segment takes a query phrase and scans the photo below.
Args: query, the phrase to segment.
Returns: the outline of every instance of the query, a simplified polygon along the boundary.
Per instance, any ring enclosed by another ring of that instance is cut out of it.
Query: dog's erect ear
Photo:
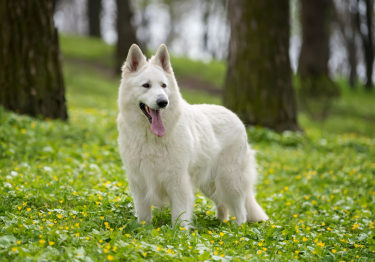
[[[132,72],[135,72],[141,68],[142,66],[146,64],[146,60],[142,52],[139,47],[135,44],[133,44],[129,50],[128,55],[126,61],[125,68],[123,69],[126,69]]]
[[[167,48],[164,44],[161,44],[159,47],[153,60],[154,64],[161,66],[166,72],[171,73],[172,71],[172,70],[170,62],[170,57]]]

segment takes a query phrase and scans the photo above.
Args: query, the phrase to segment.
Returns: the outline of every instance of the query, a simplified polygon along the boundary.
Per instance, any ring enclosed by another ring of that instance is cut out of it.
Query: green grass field
[[[65,59],[64,70],[70,119],[69,123],[48,120],[43,121],[0,110],[0,261],[193,261],[215,260],[230,261],[375,261],[375,160],[375,108],[375,95],[352,91],[340,81],[343,92],[342,98],[335,102],[331,117],[323,123],[311,121],[302,113],[298,118],[306,134],[290,133],[279,134],[262,128],[248,128],[249,140],[258,151],[259,179],[257,186],[257,199],[271,219],[267,222],[237,226],[232,220],[222,223],[215,218],[213,203],[196,192],[196,198],[194,218],[195,230],[186,231],[180,228],[171,228],[170,210],[166,207],[153,209],[153,220],[151,225],[139,225],[134,217],[132,200],[117,146],[116,102],[119,80],[96,64],[103,60],[102,67],[110,66],[111,47],[97,41],[64,36],[61,43]],[[182,89],[183,95],[190,103],[221,103],[221,98],[199,90]],[[173,58],[172,62],[180,71],[179,75],[185,77],[197,75],[196,69],[202,67],[212,68],[210,64],[191,61],[188,69],[184,71],[185,58]],[[225,66],[216,61],[213,70],[201,76],[203,81],[225,73]],[[219,88],[222,83],[216,78],[209,83]]]

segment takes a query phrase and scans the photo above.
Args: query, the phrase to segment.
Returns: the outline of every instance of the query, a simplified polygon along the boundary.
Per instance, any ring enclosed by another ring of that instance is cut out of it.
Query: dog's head
[[[162,115],[168,111],[169,107],[173,106],[173,101],[178,99],[179,94],[178,87],[174,77],[173,71],[170,62],[169,52],[164,44],[159,47],[154,57],[147,61],[141,50],[137,45],[133,44],[130,49],[125,63],[123,67],[123,72],[119,95],[119,110],[123,113],[132,111],[136,109],[137,111],[135,115],[142,118],[141,121],[148,121],[151,126],[150,128],[153,133],[159,137],[163,137],[166,131]]]

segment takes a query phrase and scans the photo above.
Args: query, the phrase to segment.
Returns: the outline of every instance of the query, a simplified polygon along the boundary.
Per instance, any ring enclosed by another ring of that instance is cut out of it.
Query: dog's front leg
[[[192,216],[194,200],[193,190],[188,175],[176,178],[171,181],[168,186],[168,194],[171,204],[172,226],[178,225],[187,229],[191,226],[192,220]]]
[[[146,191],[145,189],[140,187],[135,181],[131,181],[131,179],[129,179],[129,184],[131,192],[132,197],[134,202],[135,210],[138,218],[138,222],[140,223],[144,222],[148,224],[149,224],[152,218],[151,209],[151,205],[150,201],[146,196]]]

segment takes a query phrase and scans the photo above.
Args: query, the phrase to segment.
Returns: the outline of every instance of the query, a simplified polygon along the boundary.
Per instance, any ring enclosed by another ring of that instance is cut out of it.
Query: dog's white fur
[[[227,220],[229,209],[235,218],[237,223],[252,222],[269,219],[254,198],[253,185],[257,176],[257,168],[254,151],[247,142],[247,135],[244,125],[236,115],[222,106],[204,104],[200,105],[190,105],[182,98],[170,64],[169,55],[165,45],[160,46],[155,56],[147,62],[138,46],[134,45],[130,49],[126,62],[124,66],[118,101],[119,110],[118,121],[120,151],[127,173],[130,188],[139,222],[144,221],[149,224],[151,217],[151,204],[159,206],[170,200],[173,226],[176,222],[187,228],[191,225],[194,204],[193,185],[197,188],[206,196],[213,200],[216,206],[216,216],[222,220]],[[158,137],[150,131],[150,124],[138,105],[143,103],[154,109],[159,109],[156,100],[161,97],[169,99],[168,108],[162,109],[162,117],[166,131],[164,137]],[[141,87],[146,81],[152,86],[148,88]],[[166,84],[166,88],[161,87],[162,82]]]

